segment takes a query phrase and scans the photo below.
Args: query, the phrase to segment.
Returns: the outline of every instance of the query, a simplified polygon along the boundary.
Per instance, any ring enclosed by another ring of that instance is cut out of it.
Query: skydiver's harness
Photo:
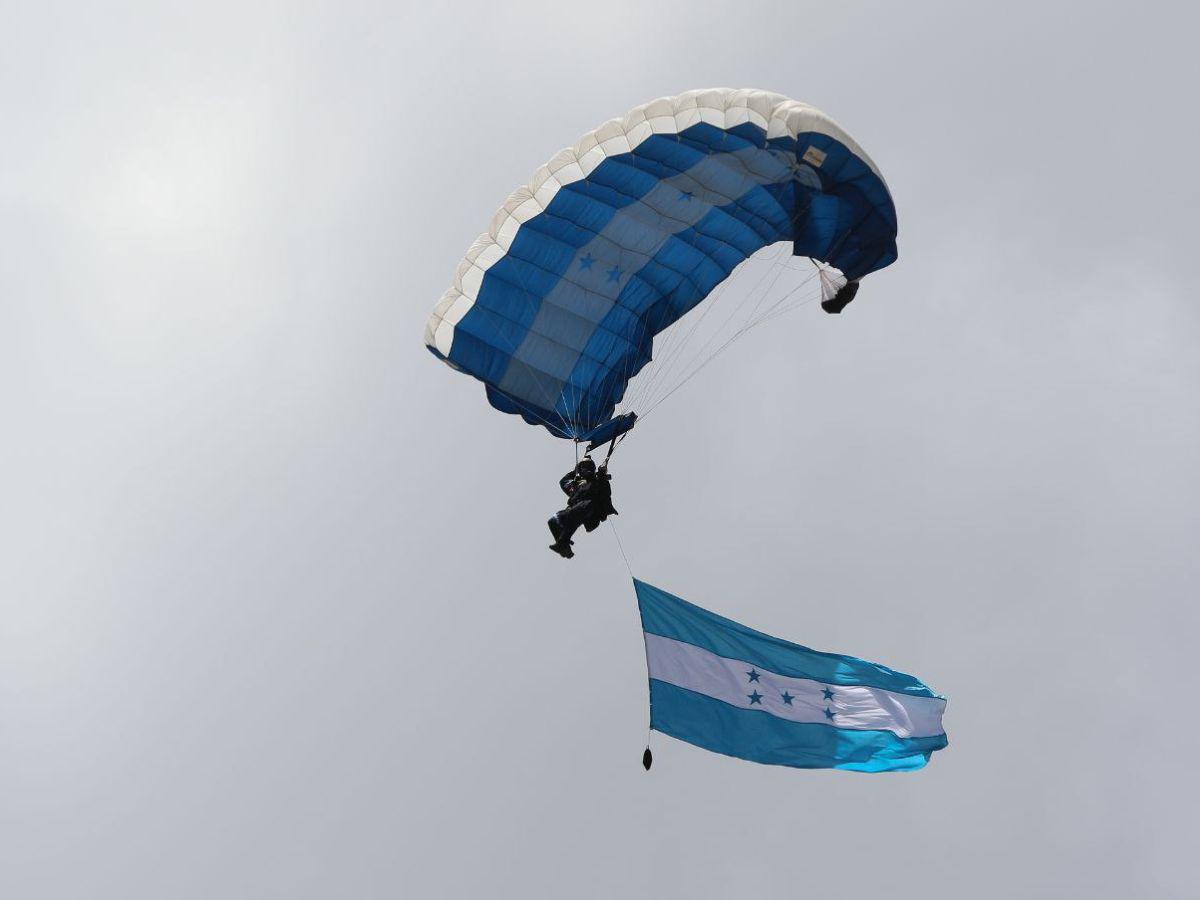
[[[597,468],[606,469],[617,445],[622,441],[629,432],[627,431],[615,436],[609,441],[607,450],[603,461]],[[579,452],[579,447],[580,441],[575,441],[576,453],[576,465],[580,462]],[[598,445],[593,443],[588,446],[586,455],[590,454]]]
[[[628,414],[628,418],[632,421],[610,439],[603,463],[601,463],[602,469],[607,466],[616,448],[632,430],[633,426],[632,422],[636,420],[636,415]],[[585,455],[589,455],[604,443],[603,439],[589,441]],[[575,439],[576,465],[580,461],[579,452],[580,439]]]
[[[616,447],[626,436],[629,432],[627,431],[613,437],[609,444],[604,460],[600,467],[601,468],[606,468],[613,453]]]

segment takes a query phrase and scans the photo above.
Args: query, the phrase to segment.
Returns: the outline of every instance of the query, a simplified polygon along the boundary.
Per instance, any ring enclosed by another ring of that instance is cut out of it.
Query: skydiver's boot
[[[549,548],[564,558],[568,559],[573,558],[574,554],[570,543],[557,542],[548,546]]]

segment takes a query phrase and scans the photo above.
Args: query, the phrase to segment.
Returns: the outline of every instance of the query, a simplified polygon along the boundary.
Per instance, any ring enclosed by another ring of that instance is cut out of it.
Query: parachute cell
[[[655,100],[601,126],[536,171],[530,184],[513,193],[458,267],[454,283],[434,308],[424,339],[434,355],[485,383],[490,404],[568,439],[601,441],[625,429],[612,415],[630,380],[651,360],[654,337],[699,304],[746,259],[765,246],[790,240],[794,253],[830,264],[851,284],[896,260],[897,213],[879,169],[846,132],[816,108],[766,91],[715,89]]]

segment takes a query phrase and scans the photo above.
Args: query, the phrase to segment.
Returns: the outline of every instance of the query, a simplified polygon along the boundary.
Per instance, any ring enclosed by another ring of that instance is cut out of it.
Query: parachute
[[[637,421],[636,409],[614,415],[630,383],[654,357],[655,337],[711,298],[731,274],[762,249],[787,241],[792,255],[813,259],[826,312],[840,312],[857,292],[859,279],[896,261],[896,210],[880,171],[857,143],[822,111],[781,95],[759,90],[712,89],[655,100],[603,125],[538,169],[529,184],[513,193],[469,250],[427,324],[424,343],[436,357],[484,382],[490,405],[562,438],[597,444],[617,439]],[[750,328],[787,310],[789,295],[764,306],[760,295],[749,319],[716,352]]]

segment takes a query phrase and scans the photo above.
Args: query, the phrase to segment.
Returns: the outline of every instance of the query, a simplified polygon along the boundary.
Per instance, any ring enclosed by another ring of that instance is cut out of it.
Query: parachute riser
[[[629,432],[625,431],[615,436],[609,441],[603,462],[600,465],[601,468],[607,468],[616,448],[624,439]],[[579,446],[581,442],[580,440],[575,440],[575,460],[577,466],[580,460]],[[600,445],[593,443],[587,447],[587,454],[589,454]]]

